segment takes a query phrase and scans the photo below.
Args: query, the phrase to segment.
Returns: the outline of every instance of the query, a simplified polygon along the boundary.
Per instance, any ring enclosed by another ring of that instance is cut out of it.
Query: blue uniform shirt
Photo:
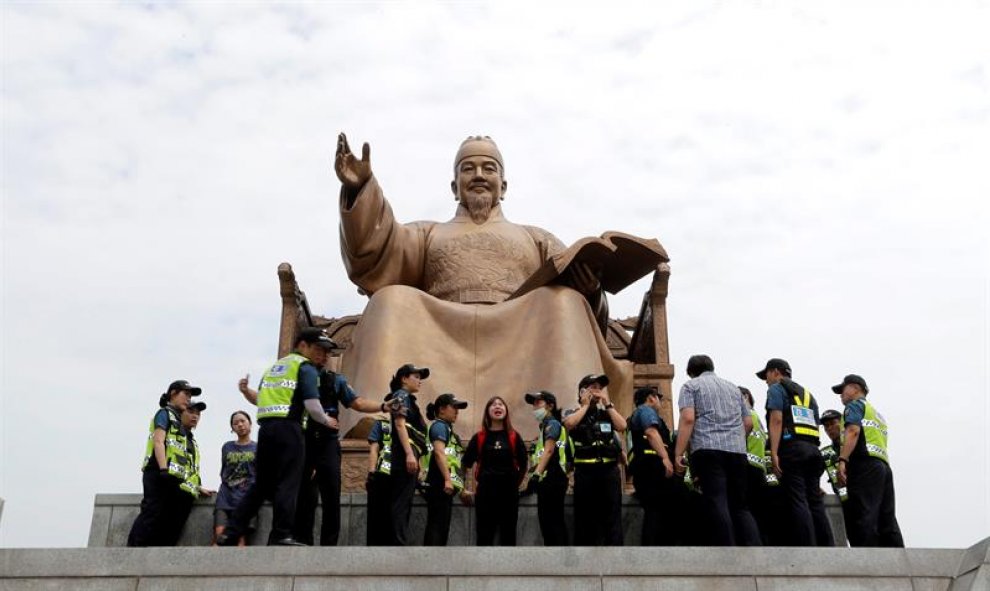
[[[659,432],[660,418],[654,409],[644,403],[636,408],[631,417],[628,427],[633,433],[642,434],[650,427],[655,427]]]
[[[429,442],[440,441],[445,445],[449,443],[451,431],[450,425],[445,420],[436,420],[431,425],[429,431]]]
[[[376,443],[381,444],[384,439],[384,433],[382,425],[382,421],[376,420],[373,425],[366,440],[370,443]]]
[[[169,428],[170,419],[168,409],[166,408],[160,408],[156,413],[153,420],[156,428],[161,429],[167,432]]]
[[[561,423],[556,419],[550,416],[544,420],[542,424],[542,435],[544,440],[548,439],[552,439],[555,441],[560,441],[563,428]]]
[[[783,411],[786,404],[786,400],[788,396],[786,389],[779,383],[770,386],[767,395],[766,410],[774,410]]]
[[[845,407],[843,419],[845,425],[856,425],[862,427],[862,422],[865,416],[865,405],[863,399],[860,398],[851,402],[847,405]]]

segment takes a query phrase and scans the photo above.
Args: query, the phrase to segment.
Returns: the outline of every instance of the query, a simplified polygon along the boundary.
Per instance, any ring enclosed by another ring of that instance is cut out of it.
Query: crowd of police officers
[[[413,495],[418,488],[427,500],[426,546],[447,544],[453,498],[469,505],[486,496],[478,487],[477,469],[503,466],[509,490],[536,493],[540,529],[545,545],[568,545],[570,538],[564,518],[565,494],[573,477],[574,545],[622,545],[623,465],[643,511],[640,545],[721,545],[834,546],[819,481],[824,472],[840,501],[850,546],[904,546],[895,515],[893,478],[889,463],[886,420],[867,398],[869,388],[861,376],[850,374],[831,390],[839,395],[845,411],[820,411],[816,396],[793,380],[789,363],[773,358],[756,375],[768,385],[765,417],[755,410],[752,393],[716,376],[710,357],[697,355],[688,362],[691,379],[680,392],[681,426],[691,432],[681,439],[662,418],[663,394],[651,386],[635,390],[633,415],[623,418],[609,397],[607,375],[586,375],[577,385],[576,408],[563,411],[554,392],[540,391],[523,394],[540,428],[527,460],[502,398],[494,396],[485,407],[484,427],[471,439],[474,475],[463,473],[464,446],[454,430],[458,411],[468,405],[449,392],[441,395],[422,412],[416,396],[431,370],[408,363],[397,369],[381,403],[356,395],[344,376],[322,368],[334,341],[320,329],[303,329],[292,352],[269,367],[255,391],[242,379],[239,390],[257,407],[258,433],[255,482],[216,541],[220,545],[236,545],[265,499],[274,505],[269,545],[312,545],[316,496],[323,500],[320,545],[337,545],[340,525],[341,452],[337,427],[341,407],[388,417],[376,420],[369,435],[367,545],[411,545],[408,530]],[[206,405],[190,403],[201,390],[181,380],[170,384],[151,423],[144,461],[144,500],[128,545],[175,545],[194,497],[212,493],[199,485],[199,451],[181,417],[188,408],[201,411]],[[718,531],[728,509],[736,523],[736,537]],[[740,534],[738,516],[754,524],[753,535]],[[499,495],[499,503],[518,507],[517,495]],[[707,443],[715,440],[719,461],[713,467]],[[825,427],[828,443],[820,448],[819,426]],[[515,536],[502,534],[502,543],[515,544]]]

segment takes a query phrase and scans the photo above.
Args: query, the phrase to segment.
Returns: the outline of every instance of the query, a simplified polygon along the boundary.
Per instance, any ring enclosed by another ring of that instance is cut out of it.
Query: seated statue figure
[[[588,373],[604,373],[610,378],[610,391],[620,408],[632,392],[633,364],[613,358],[602,335],[609,309],[596,273],[586,265],[573,265],[558,284],[539,287],[518,297],[509,298],[548,259],[566,248],[550,231],[509,222],[501,210],[507,187],[503,157],[490,137],[471,136],[462,143],[455,157],[451,187],[457,206],[453,219],[443,222],[398,223],[371,168],[369,144],[364,143],[360,159],[351,151],[344,133],[339,135],[334,168],[340,181],[340,248],[349,277],[370,299],[341,362],[341,370],[362,396],[385,395],[392,370],[408,362],[432,368],[431,379],[424,384],[424,401],[446,391],[470,402],[460,419],[469,431],[478,427],[485,401],[493,395],[503,396],[516,416],[527,411],[523,393],[540,390],[554,391],[565,405],[576,400],[575,384]],[[536,436],[536,422],[521,420],[516,427],[527,439]],[[342,424],[342,433],[352,425]]]

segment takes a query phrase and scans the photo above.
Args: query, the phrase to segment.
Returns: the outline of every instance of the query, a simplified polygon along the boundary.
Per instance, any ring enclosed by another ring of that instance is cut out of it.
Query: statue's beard
[[[480,225],[489,219],[495,201],[490,195],[468,193],[462,196],[461,200],[466,206],[469,214],[473,222]]]

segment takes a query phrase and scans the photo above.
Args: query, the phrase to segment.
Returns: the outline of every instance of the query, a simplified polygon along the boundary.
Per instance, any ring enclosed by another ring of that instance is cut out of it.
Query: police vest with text
[[[568,443],[568,438],[566,430],[561,426],[560,433],[560,438],[555,442],[556,460],[562,472],[566,475],[568,468],[567,464],[566,451]],[[545,450],[545,430],[547,421],[545,419],[540,426],[540,434],[536,441],[533,449],[531,453],[531,466],[535,470]],[[541,481],[550,471],[551,464],[549,462],[544,472],[539,478]]]
[[[166,465],[165,469],[169,475],[174,477],[184,483],[190,476],[193,470],[193,463],[195,459],[191,456],[185,430],[181,424],[178,411],[170,406],[165,407],[168,413],[168,428],[166,432],[164,444],[165,445]],[[158,467],[154,457],[154,443],[153,439],[156,428],[154,418],[152,418],[143,462],[141,468],[146,469],[151,462],[153,468]]]
[[[864,408],[864,416],[861,422],[862,432],[852,457],[865,454],[883,461],[889,464],[888,445],[888,427],[884,418],[865,398],[861,398]]]
[[[763,427],[757,411],[753,410],[751,414],[753,425],[752,429],[747,437],[747,459],[749,464],[753,467],[760,470],[765,474],[768,469],[766,461],[767,457],[766,450],[768,438],[767,434]]]
[[[608,412],[594,407],[587,410],[586,414],[577,427],[572,430],[569,438],[573,452],[574,461],[575,465],[602,463],[614,463],[619,459],[621,451]]]
[[[821,451],[829,481],[834,493],[839,497],[841,501],[846,501],[848,497],[847,488],[839,485],[838,476],[838,461],[839,454],[831,444],[821,447]]]
[[[391,470],[391,455],[392,433],[391,425],[390,421],[379,419],[378,422],[382,432],[382,439],[379,445],[378,455],[376,461],[375,472],[385,475],[389,475]]]
[[[817,403],[809,390],[786,378],[780,382],[787,393],[782,411],[783,427],[783,434],[782,441],[799,440],[811,443],[818,447],[820,443],[818,421],[816,417]]]
[[[445,445],[444,454],[450,477],[455,493],[460,493],[464,488],[464,482],[462,466],[462,459],[464,452],[464,448],[461,439],[451,428],[449,440]],[[429,462],[434,461],[433,456],[435,452],[432,442],[427,442],[427,449],[430,452],[421,459],[423,469],[429,471]],[[436,468],[439,470],[439,463]]]
[[[258,420],[274,418],[288,418],[298,382],[299,373],[301,366],[311,362],[308,358],[296,353],[291,353],[276,362],[264,375],[258,395],[258,403],[257,416]]]
[[[190,461],[189,468],[186,479],[180,484],[179,488],[195,498],[199,496],[199,489],[201,485],[200,468],[200,454],[198,445],[191,433],[187,438],[188,449]]]

